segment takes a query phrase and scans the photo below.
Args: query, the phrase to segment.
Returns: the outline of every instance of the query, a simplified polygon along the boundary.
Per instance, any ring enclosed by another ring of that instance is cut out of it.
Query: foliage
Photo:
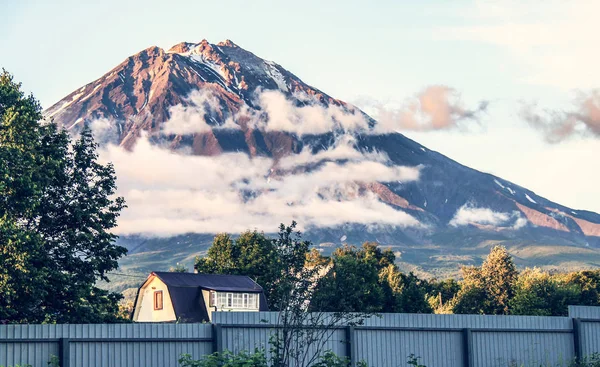
[[[372,312],[383,312],[386,301],[386,296],[392,297],[391,290],[385,291],[379,273],[383,267],[389,264],[389,260],[384,255],[378,247],[365,244],[362,249],[346,245],[335,250],[330,260],[330,267],[327,272],[318,283],[315,296],[311,304],[311,310],[316,311],[341,312],[355,312],[359,311]]]
[[[50,359],[48,363],[48,366],[51,367],[60,367],[60,360],[58,356],[52,354],[51,356],[50,354]]]
[[[435,314],[447,314],[452,313],[452,308],[453,306],[452,301],[459,291],[460,291],[461,287],[460,283],[453,279],[448,279],[442,280],[432,279],[424,284],[426,288],[426,299]]]
[[[349,359],[345,357],[340,357],[331,351],[326,351],[321,357],[318,362],[313,365],[313,367],[348,367],[350,363]]]
[[[594,353],[590,355],[585,357],[578,363],[576,363],[574,367],[600,367],[600,353]]]
[[[420,363],[420,361],[421,357],[415,356],[414,354],[410,354],[407,358],[407,364],[408,366],[419,367],[426,367],[426,366]]]
[[[168,271],[171,272],[183,273],[187,273],[188,272],[186,267],[183,264],[177,263],[174,267],[170,267]]]
[[[566,316],[568,313],[568,305],[577,304],[581,293],[581,289],[579,285],[562,281],[539,269],[535,268],[525,270],[519,274],[518,279],[515,285],[515,295],[510,301],[511,314],[519,315],[558,316]]]
[[[221,353],[214,353],[204,357],[200,360],[193,360],[191,355],[187,354],[181,355],[178,361],[181,367],[268,367],[266,356],[263,350],[255,349],[254,353],[248,353],[244,351],[237,354],[234,354],[228,351],[225,351]]]
[[[279,304],[279,298],[277,285],[282,264],[279,261],[274,241],[261,232],[253,231],[245,231],[234,241],[229,234],[222,233],[214,237],[213,244],[204,258],[197,257],[194,268],[200,273],[246,275],[252,278],[262,286],[271,305]]]
[[[134,301],[132,300],[121,300],[118,305],[118,318],[125,321],[126,320],[131,320],[134,309]]]
[[[117,261],[127,250],[115,244],[116,236],[109,231],[116,226],[116,220],[125,203],[121,197],[113,198],[116,190],[115,175],[112,165],[102,165],[97,162],[96,145],[89,129],[85,128],[73,145],[68,135],[51,123],[42,123],[41,108],[33,96],[25,97],[18,83],[14,82],[11,75],[4,71],[0,78],[0,261],[3,265],[0,270],[0,319],[6,322],[41,323],[108,322],[117,321],[118,301],[122,296],[96,288],[95,284],[98,279],[107,280],[107,273],[118,266]]]
[[[483,263],[481,267],[463,267],[461,271],[464,279],[461,286],[461,289],[455,297],[453,309],[454,313],[505,314],[509,314],[509,300],[514,296],[514,285],[517,279],[518,273],[511,257],[503,246],[495,246],[491,251]]]
[[[394,263],[395,257],[391,250],[382,250],[376,244],[367,242],[359,249],[353,246],[346,246],[336,249],[329,260],[327,273],[319,280],[314,300],[311,304],[311,310],[341,312],[399,312],[428,313],[432,311],[426,300],[424,282],[411,273],[407,275],[400,272]]]
[[[179,359],[179,363],[181,367],[266,367],[270,365],[268,362],[264,351],[260,349],[255,349],[254,353],[248,353],[243,351],[237,354],[234,354],[228,351],[214,353],[204,357],[200,360],[193,360],[190,354],[182,354]],[[311,366],[316,367],[348,367],[350,362],[347,358],[338,356],[330,350],[324,352],[316,362]],[[368,367],[364,360],[357,363],[357,367]]]

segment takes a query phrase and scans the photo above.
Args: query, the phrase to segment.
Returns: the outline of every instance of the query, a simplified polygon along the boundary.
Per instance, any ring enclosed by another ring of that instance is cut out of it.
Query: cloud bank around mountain
[[[128,207],[120,217],[117,233],[125,235],[138,233],[159,236],[165,236],[186,233],[240,232],[248,229],[271,230],[279,223],[289,223],[295,219],[303,228],[320,227],[332,227],[352,223],[370,226],[424,227],[417,219],[384,203],[372,192],[364,189],[360,182],[372,182],[374,177],[383,182],[409,182],[419,180],[420,167],[391,166],[385,156],[378,154],[363,154],[349,147],[349,140],[311,157],[302,154],[281,159],[281,167],[272,159],[264,157],[252,158],[243,153],[227,153],[214,157],[185,155],[150,143],[147,137],[142,136],[131,152],[112,144],[105,147],[100,152],[101,160],[113,162],[117,173],[118,193],[126,198]],[[303,169],[308,164],[317,164],[310,170]]]

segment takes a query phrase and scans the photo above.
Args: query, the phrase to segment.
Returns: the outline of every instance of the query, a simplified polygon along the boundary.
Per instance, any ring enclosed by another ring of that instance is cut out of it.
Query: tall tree
[[[361,249],[346,245],[335,250],[331,256],[329,269],[325,275],[319,280],[315,295],[311,303],[311,309],[317,311],[342,312],[382,312],[386,303],[386,294],[379,276],[381,256],[381,251],[375,251],[367,245]],[[387,294],[391,298],[391,290]]]
[[[0,268],[0,319],[16,322],[99,322],[115,320],[120,296],[97,288],[94,283],[99,279],[107,280],[107,273],[118,266],[117,261],[127,250],[115,244],[116,236],[109,231],[116,226],[116,220],[124,204],[123,198],[113,198],[116,190],[115,174],[112,166],[99,164],[97,160],[96,147],[89,129],[85,128],[73,146],[65,131],[59,131],[54,124],[42,122],[41,108],[33,96],[25,97],[11,75],[4,71],[0,78],[0,199],[0,262],[11,265]]]
[[[396,257],[390,249],[382,250],[376,243],[366,242],[359,248],[352,246],[346,246],[336,249],[331,256],[327,273],[319,280],[315,296],[310,307],[315,310],[338,312],[395,312],[428,313],[433,312],[425,297],[426,289],[422,281],[413,274],[402,274],[394,263]]]
[[[514,296],[514,285],[517,279],[518,273],[511,257],[503,246],[495,246],[491,250],[481,267],[463,267],[461,271],[464,279],[461,285],[461,289],[456,296],[453,309],[455,313],[500,314],[509,314],[509,300]]]

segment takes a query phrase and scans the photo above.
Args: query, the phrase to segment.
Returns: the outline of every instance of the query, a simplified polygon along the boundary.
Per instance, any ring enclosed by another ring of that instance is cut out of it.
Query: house
[[[131,319],[136,322],[210,322],[212,317],[212,311],[268,311],[267,302],[262,287],[247,276],[166,272],[152,272],[138,290]]]

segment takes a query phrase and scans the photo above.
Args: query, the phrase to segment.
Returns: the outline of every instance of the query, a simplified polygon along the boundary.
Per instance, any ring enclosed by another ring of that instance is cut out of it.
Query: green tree
[[[271,305],[279,303],[277,286],[280,277],[282,264],[278,256],[275,242],[264,234],[255,230],[242,233],[237,239],[233,240],[230,235],[224,233],[216,235],[205,257],[197,257],[194,268],[200,273],[246,275],[252,278],[264,288],[265,294]]]
[[[460,290],[453,301],[453,313],[501,314],[509,314],[509,300],[514,296],[514,285],[517,279],[518,273],[511,257],[503,246],[495,246],[491,250],[481,267],[465,267],[461,268],[463,279]]]
[[[383,312],[386,301],[386,295],[379,278],[379,270],[380,256],[369,248],[359,249],[353,246],[346,245],[335,250],[330,258],[330,267],[326,274],[319,280],[314,298],[311,303],[311,309],[315,311],[342,312]]]
[[[96,145],[88,128],[83,130],[79,139],[72,146],[69,136],[51,123],[42,123],[41,107],[32,96],[25,97],[11,75],[4,71],[0,78],[0,261],[5,265],[0,270],[0,319],[12,322],[101,322],[114,320],[117,313],[120,296],[97,288],[94,283],[99,279],[107,280],[107,273],[118,266],[117,261],[127,250],[114,244],[116,236],[109,231],[116,226],[116,220],[124,204],[123,198],[113,198],[116,188],[114,168],[110,165],[102,165],[97,162]]]
[[[600,270],[586,270],[584,271],[580,271],[563,274],[558,274],[554,276],[565,283],[578,286],[581,290],[580,297],[578,301],[572,304],[591,306],[600,306]]]
[[[443,314],[452,313],[452,301],[459,291],[460,289],[460,284],[454,279],[451,278],[442,280],[432,279],[425,284],[426,290],[426,297],[435,314]]]
[[[520,273],[515,285],[515,292],[514,297],[509,301],[511,314],[520,315],[553,316],[566,316],[568,313],[568,305],[577,304],[580,298],[581,293],[581,289],[579,285],[565,282],[539,269],[536,268],[532,269],[527,269]]]
[[[374,243],[367,242],[360,248],[346,245],[335,250],[329,260],[328,271],[320,280],[311,306],[313,310],[337,312],[395,312],[428,313],[432,312],[431,307],[426,303],[424,282],[411,273],[407,275],[400,272],[394,262],[395,256],[391,250],[387,249],[383,250]]]
[[[420,279],[412,273],[406,274],[401,273],[395,265],[391,264],[380,271],[380,280],[384,289],[390,289],[393,302],[390,308],[389,304],[383,311],[388,312],[417,313],[432,313],[433,309],[427,301],[426,296],[426,282]]]

